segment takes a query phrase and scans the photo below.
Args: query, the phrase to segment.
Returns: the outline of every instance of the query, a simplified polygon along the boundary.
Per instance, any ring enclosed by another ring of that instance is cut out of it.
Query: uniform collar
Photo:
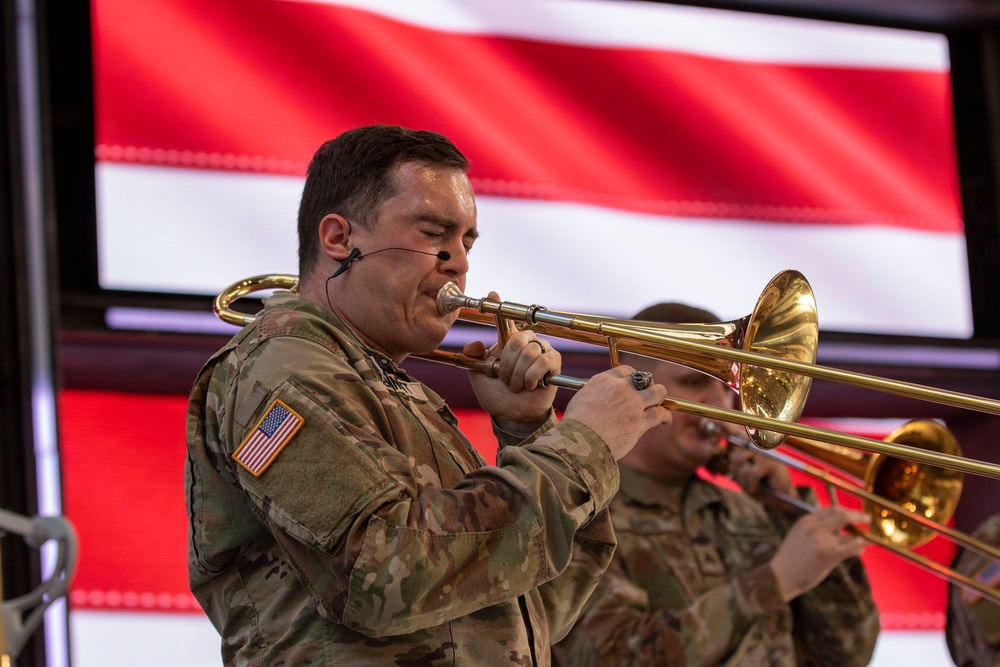
[[[353,348],[356,355],[368,358],[374,368],[384,375],[394,376],[407,383],[415,382],[392,358],[364,343],[360,338],[341,318],[331,311],[293,292],[287,291],[279,291],[263,300],[267,309],[283,309],[302,312],[321,319],[335,329],[340,335],[340,344],[346,348]]]
[[[684,479],[672,479],[657,476],[620,462],[621,483],[619,493],[626,497],[630,503],[649,507],[668,508],[676,508],[682,500],[687,512],[696,512],[708,505],[722,502],[719,487],[694,475]]]

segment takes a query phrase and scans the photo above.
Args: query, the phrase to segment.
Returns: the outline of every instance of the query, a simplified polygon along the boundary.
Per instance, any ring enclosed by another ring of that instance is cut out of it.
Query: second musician
[[[703,434],[698,417],[675,412],[673,421],[650,430],[621,462],[621,487],[610,507],[619,545],[612,562],[569,637],[555,648],[562,663],[569,665],[803,665],[866,665],[871,660],[879,630],[879,618],[859,555],[865,543],[843,528],[869,520],[864,514],[835,507],[800,517],[797,511],[767,508],[752,496],[763,484],[815,503],[807,491],[793,487],[787,468],[740,450],[731,452],[733,476],[746,493],[724,489],[697,474],[713,457],[718,439]],[[667,387],[670,396],[719,407],[731,407],[733,393],[719,381],[696,370],[643,357],[629,357],[628,364],[653,373],[655,381]],[[719,322],[710,312],[678,304],[658,304],[639,313],[634,319],[664,322]]]

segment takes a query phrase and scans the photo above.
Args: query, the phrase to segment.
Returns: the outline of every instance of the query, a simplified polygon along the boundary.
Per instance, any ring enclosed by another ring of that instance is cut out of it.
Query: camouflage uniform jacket
[[[611,559],[615,542],[606,506],[618,487],[618,468],[608,448],[594,432],[576,420],[550,421],[523,442],[497,431],[501,446],[497,466],[487,466],[457,428],[457,420],[441,398],[400,370],[392,361],[365,346],[332,314],[293,294],[281,293],[268,299],[264,310],[205,365],[189,397],[185,478],[189,523],[189,580],[192,591],[222,637],[222,655],[226,665],[549,665],[550,644],[566,634]],[[254,439],[266,453],[263,461],[234,461],[236,449]],[[299,422],[297,431],[273,431],[275,418],[292,414]]]
[[[946,641],[951,655],[957,667],[1000,667],[1000,606],[977,592],[969,591],[955,584],[950,584],[946,626]],[[954,570],[987,586],[996,588],[1000,579],[1000,567],[996,560],[965,548],[959,550],[952,564]],[[971,536],[991,546],[1000,546],[1000,513],[987,518]]]
[[[841,667],[868,664],[878,636],[879,620],[863,567],[857,558],[839,565],[818,587],[785,605],[769,562],[796,516],[769,515],[760,502],[695,476],[681,487],[621,465],[621,490],[610,506],[619,545],[613,561],[570,636],[554,649],[561,662],[574,667],[589,665],[763,666],[826,665]]]

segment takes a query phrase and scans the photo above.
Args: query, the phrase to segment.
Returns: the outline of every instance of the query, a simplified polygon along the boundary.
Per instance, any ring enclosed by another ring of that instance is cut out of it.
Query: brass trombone
[[[680,363],[713,375],[739,392],[740,411],[728,410],[668,397],[664,404],[669,409],[709,419],[744,425],[753,444],[771,450],[790,435],[999,479],[1000,466],[957,456],[798,424],[813,377],[1000,415],[1000,401],[857,373],[851,373],[815,364],[818,330],[815,301],[810,285],[798,271],[779,272],[765,287],[752,313],[742,319],[716,324],[660,324],[551,311],[541,307],[466,297],[453,282],[445,284],[436,295],[439,313],[460,312],[460,319],[476,322],[493,321],[502,335],[512,321],[537,333],[606,346],[616,366],[620,350]],[[231,309],[232,302],[250,293],[273,288],[295,290],[299,279],[290,275],[261,275],[240,281],[223,290],[213,302],[217,317],[239,326],[253,321],[254,317]],[[459,354],[438,350],[418,357],[496,376],[498,364],[496,359],[475,359]],[[547,379],[549,384],[578,390],[586,384],[586,379],[557,375]]]
[[[762,450],[745,439],[727,434],[715,421],[703,420],[698,424],[705,435],[719,437],[726,445],[741,447],[822,482],[826,485],[832,503],[837,503],[836,488],[863,500],[863,508],[871,521],[869,531],[855,530],[856,534],[955,584],[1000,604],[1000,592],[912,550],[939,536],[994,561],[1000,561],[1000,549],[946,525],[957,507],[962,488],[962,474],[956,471],[920,465],[912,461],[875,454],[867,457],[852,450],[840,450],[826,443],[791,437],[787,438],[782,445],[828,465],[852,480],[846,480],[780,450]],[[888,435],[885,440],[922,449],[961,455],[960,446],[951,431],[938,422],[928,419],[915,419],[904,424]],[[806,512],[815,512],[817,508],[796,498],[766,487],[762,492]],[[724,447],[709,466],[714,473],[729,474],[728,457]]]

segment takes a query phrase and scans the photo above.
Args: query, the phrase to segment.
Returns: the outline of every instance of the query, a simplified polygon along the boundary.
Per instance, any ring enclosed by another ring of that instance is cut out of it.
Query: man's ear
[[[347,258],[352,249],[351,234],[352,230],[351,223],[345,218],[337,214],[328,214],[319,223],[318,230],[320,245],[323,253],[335,260],[339,261]]]

